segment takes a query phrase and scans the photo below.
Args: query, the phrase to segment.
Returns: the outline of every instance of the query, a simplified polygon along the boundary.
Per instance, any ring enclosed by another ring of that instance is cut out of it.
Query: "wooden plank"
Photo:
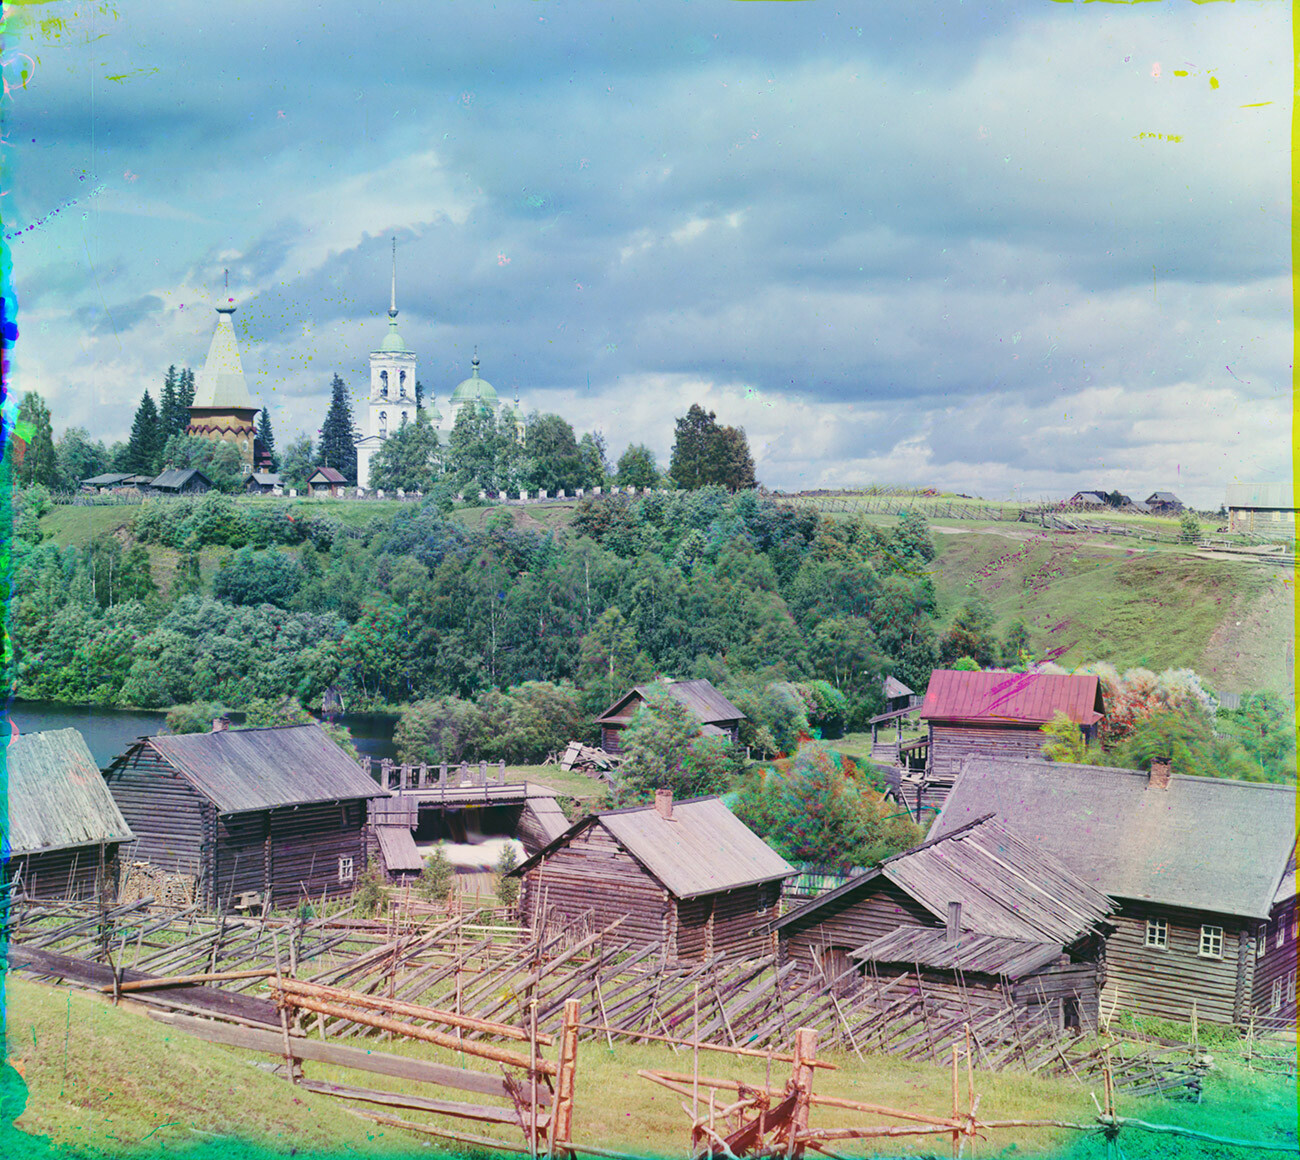
[[[322,1063],[504,1099],[508,1097],[507,1085],[503,1077],[416,1059],[341,1045],[297,1036],[290,1036],[290,1050],[295,1059]],[[189,1016],[151,1011],[150,1017],[176,1029],[213,1043],[280,1056],[284,1055],[281,1033],[243,1028]],[[539,1084],[538,1099],[540,1104],[550,1105],[550,1092]]]
[[[305,1079],[300,1081],[298,1086],[318,1093],[396,1108],[425,1111],[467,1119],[518,1126],[518,1117],[513,1108],[502,1108],[429,1098]]]

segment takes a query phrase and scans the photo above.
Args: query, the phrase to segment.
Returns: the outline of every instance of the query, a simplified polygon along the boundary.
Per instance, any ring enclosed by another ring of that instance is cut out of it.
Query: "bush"
[[[1189,510],[1185,510],[1180,516],[1179,537],[1179,542],[1186,544],[1194,544],[1201,538],[1201,526],[1195,514]]]
[[[418,890],[422,897],[430,901],[445,902],[449,900],[454,886],[455,870],[439,845],[435,850],[432,856],[426,860],[418,881]]]
[[[368,862],[366,868],[357,880],[352,897],[358,917],[374,917],[382,911],[387,898],[387,882],[382,872],[376,864]]]
[[[302,584],[303,572],[297,562],[281,552],[274,550],[255,550],[250,547],[242,547],[229,559],[223,561],[213,581],[212,589],[214,597],[238,605],[254,605],[269,604],[282,608],[286,608]]]
[[[501,904],[507,907],[515,906],[519,897],[521,884],[519,878],[507,876],[517,865],[517,857],[513,845],[507,844],[503,849],[495,868],[498,879],[496,894]]]
[[[214,720],[224,716],[228,710],[219,702],[197,702],[174,706],[167,714],[165,720],[166,729],[173,734],[190,734],[210,731]]]

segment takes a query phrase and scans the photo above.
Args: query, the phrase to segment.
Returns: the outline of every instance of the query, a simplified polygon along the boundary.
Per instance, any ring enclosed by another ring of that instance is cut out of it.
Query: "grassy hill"
[[[960,501],[946,502],[929,514],[939,550],[934,578],[944,618],[972,594],[983,595],[994,609],[999,633],[1018,616],[1029,625],[1034,651],[1068,665],[1104,658],[1121,667],[1193,667],[1220,691],[1269,690],[1288,693],[1294,688],[1294,573],[1292,568],[1245,558],[1218,557],[1173,544],[1126,537],[1121,531],[1143,529],[1169,533],[1177,522],[1147,517],[1108,516],[1116,534],[1047,532],[1031,524],[977,518],[982,509],[971,500],[969,519]],[[136,507],[59,507],[42,518],[42,527],[58,544],[83,546],[97,535],[114,534],[125,540]],[[397,511],[400,501],[311,500],[310,509],[352,524]],[[519,529],[558,530],[567,527],[577,506],[573,502],[509,508]],[[176,568],[176,553],[168,548],[151,548],[155,582],[165,591]],[[208,582],[228,548],[205,548],[201,555],[202,573]],[[472,527],[481,525],[490,508],[469,508],[456,511],[451,517]],[[841,511],[825,508],[833,517],[859,514],[875,523],[892,524],[896,515]]]

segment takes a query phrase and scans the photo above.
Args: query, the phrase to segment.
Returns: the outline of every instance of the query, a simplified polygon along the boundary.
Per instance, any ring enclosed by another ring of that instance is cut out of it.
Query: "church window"
[[[380,412],[379,417],[379,422],[378,433],[381,438],[385,438],[387,431],[387,412]]]
[[[404,426],[408,420],[408,412],[404,410],[400,414],[400,425]]]
[[[405,395],[406,389],[406,373],[404,369],[399,372],[399,394]]]
[[[388,398],[388,372],[385,370],[381,370],[379,375],[381,387],[381,393],[383,397]]]

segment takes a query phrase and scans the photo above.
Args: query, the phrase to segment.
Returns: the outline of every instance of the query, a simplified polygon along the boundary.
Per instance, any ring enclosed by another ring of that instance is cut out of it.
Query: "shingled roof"
[[[710,797],[674,802],[670,819],[664,818],[653,805],[588,815],[511,872],[518,877],[592,825],[605,828],[625,850],[679,900],[790,877],[796,871],[731,812],[719,797]]]
[[[1039,851],[1057,858],[1082,880],[1113,898],[1143,901],[1266,920],[1296,838],[1295,789],[1290,786],[1173,775],[1166,790],[1150,784],[1147,772],[1045,761],[970,757],[929,833],[939,838],[991,813]]]
[[[640,685],[627,692],[596,720],[600,723],[625,723],[631,719],[637,709],[627,710],[628,702],[638,696],[645,701],[651,689],[660,689],[672,696],[704,724],[745,719],[745,714],[725,697],[706,679],[682,681],[666,681],[651,685]]]
[[[1113,908],[1109,899],[1063,864],[991,817],[984,817],[883,861],[872,871],[814,899],[772,925],[776,929],[803,924],[825,907],[839,908],[868,893],[884,878],[894,883],[939,920],[946,922],[949,902],[961,902],[961,930],[1027,942],[1052,944],[1058,951],[1094,929]]]
[[[143,739],[139,744],[150,746],[174,767],[223,814],[307,804],[388,796],[318,724],[177,735],[161,735]]]
[[[8,842],[10,855],[16,856],[104,843],[132,842],[135,837],[114,801],[80,731],[70,728],[12,736],[5,752],[8,783]]]
[[[1073,721],[1082,725],[1094,724],[1105,714],[1099,679],[1094,675],[1069,675],[997,672],[970,672],[951,670],[935,670],[931,675],[920,713],[922,719],[1037,725],[1050,722],[1057,711],[1063,712]]]
[[[881,964],[902,964],[1002,976],[1014,980],[1033,973],[1057,960],[1063,953],[1061,946],[1051,943],[1033,942],[968,932],[951,942],[943,929],[907,926],[891,931],[850,953],[850,957],[861,962],[873,962]]]

